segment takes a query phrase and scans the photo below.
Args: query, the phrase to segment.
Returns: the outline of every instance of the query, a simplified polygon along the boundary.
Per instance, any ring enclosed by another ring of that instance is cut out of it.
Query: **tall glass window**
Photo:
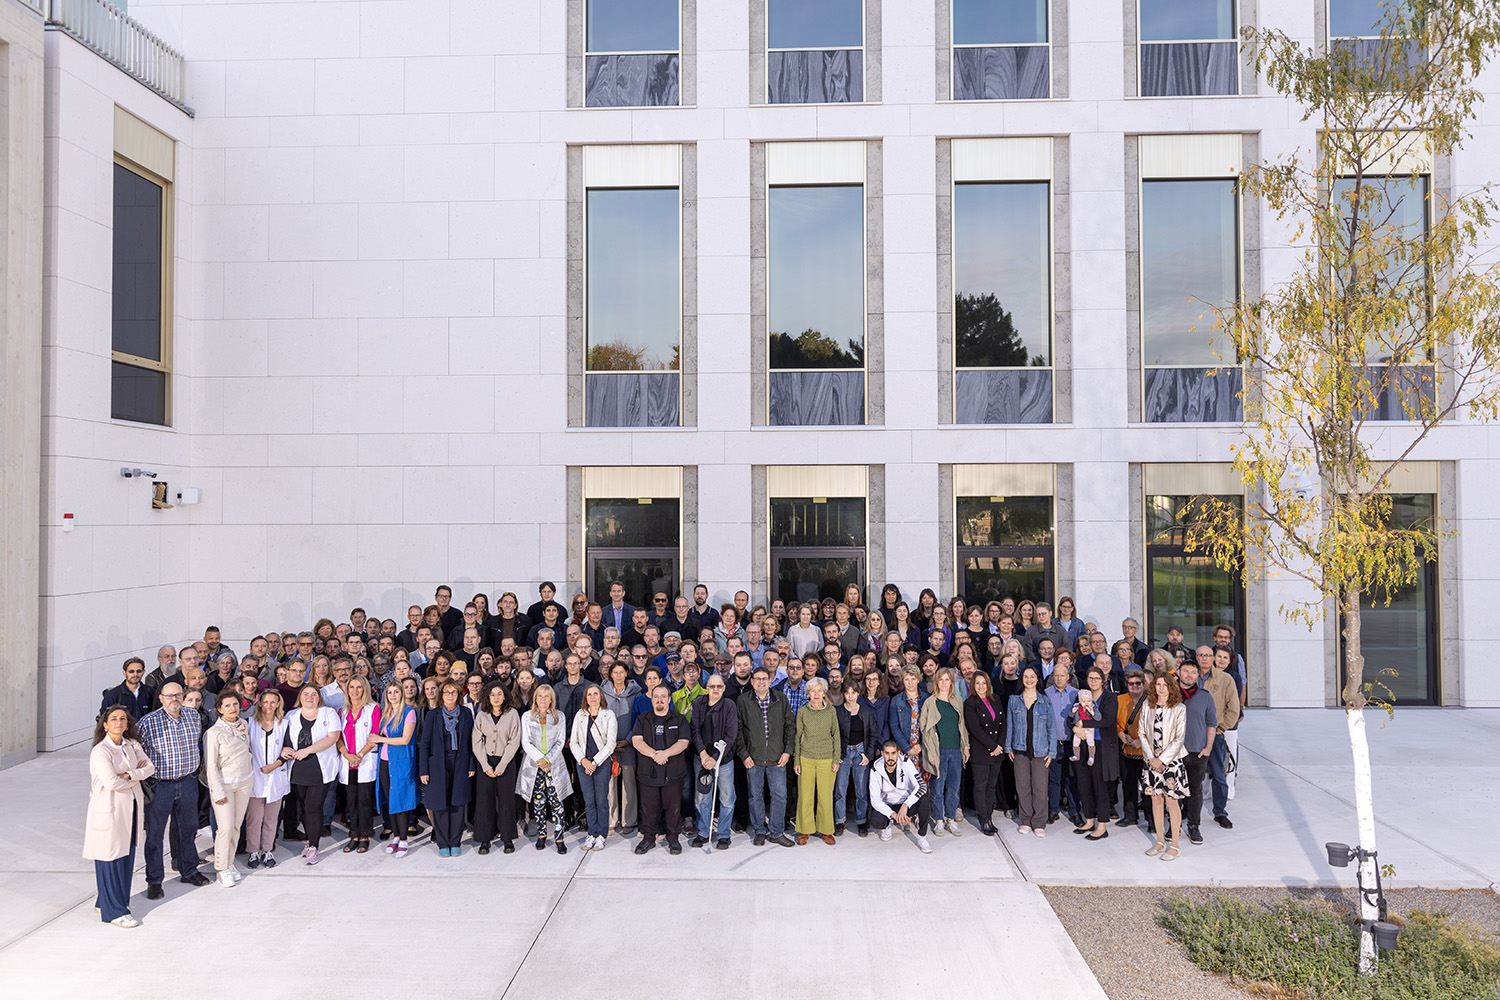
[[[678,0],[587,0],[585,20],[585,105],[589,107],[627,107],[672,106],[679,104],[679,79],[680,17]]]
[[[651,595],[659,589],[673,596],[679,589],[681,501],[675,498],[602,498],[586,500],[585,549],[590,593],[596,601],[608,602],[610,584],[618,580],[625,586],[625,602],[637,607],[651,607]]]
[[[1047,182],[1009,182],[1005,183],[963,183],[955,185],[953,200],[953,235],[955,360],[958,368],[1006,368],[1050,365],[1052,336],[1050,198]]]
[[[586,309],[587,371],[603,372],[677,371],[680,366],[681,287],[680,200],[677,188],[654,189],[590,189],[586,197]]]
[[[774,370],[856,369],[864,367],[865,307],[864,204],[862,185],[771,187],[768,192],[768,302],[769,366]]]
[[[1149,642],[1158,647],[1166,642],[1169,629],[1181,628],[1187,646],[1212,645],[1212,631],[1218,624],[1230,624],[1235,630],[1237,649],[1243,654],[1245,595],[1242,573],[1222,570],[1204,550],[1188,552],[1188,542],[1205,517],[1205,507],[1200,497],[1156,495],[1145,497],[1148,623]],[[1242,508],[1242,497],[1222,496],[1213,498]]]
[[[827,103],[863,101],[863,0],[770,0],[767,9],[768,97],[769,103]]]
[[[1014,600],[1050,601],[1054,583],[1053,497],[1047,496],[993,496],[985,497],[959,497],[956,502],[958,590],[968,604],[981,604],[1011,596]]]
[[[1415,582],[1389,591],[1370,591],[1361,609],[1361,647],[1365,660],[1363,675],[1366,684],[1373,684],[1373,698],[1403,704],[1437,704],[1439,696],[1437,585],[1437,561],[1427,563]],[[1432,525],[1434,497],[1429,494],[1393,495],[1389,523],[1398,529]],[[1347,676],[1341,654],[1340,690]]]
[[[1428,231],[1428,177],[1377,176],[1363,178],[1357,192],[1354,179],[1341,179],[1334,182],[1333,196],[1351,222],[1354,217],[1354,198],[1358,196],[1361,224],[1360,241],[1366,247],[1383,248],[1384,268],[1372,269],[1368,258],[1361,261],[1371,291],[1376,294],[1403,296],[1410,285],[1426,286],[1429,276],[1419,258],[1414,260]],[[1416,332],[1412,324],[1404,324],[1385,332],[1372,332],[1366,346],[1367,360],[1374,365],[1391,362],[1394,349],[1411,344]],[[1350,263],[1347,245],[1334,250],[1341,271],[1347,274]],[[1392,247],[1402,247],[1401,254],[1389,254]],[[1418,319],[1425,326],[1425,313]]]
[[[117,162],[114,166],[113,190],[112,333],[112,414],[113,418],[162,425],[169,423],[169,391],[170,367],[167,347],[170,309],[167,275],[168,245],[168,185],[136,168]]]
[[[1142,96],[1196,96],[1233,95],[1238,93],[1238,47],[1234,0],[1139,0],[1139,24],[1140,92]]]
[[[1143,360],[1145,367],[1210,367],[1235,361],[1234,347],[1226,331],[1217,328],[1212,308],[1230,306],[1238,299],[1240,275],[1239,258],[1238,207],[1234,180],[1197,179],[1193,180],[1149,180],[1142,183],[1141,224],[1141,306],[1143,337]]]
[[[952,32],[954,67],[954,95],[955,100],[1045,98],[1050,96],[1050,61],[1048,23],[1048,0],[952,0]]]
[[[865,589],[866,501],[863,497],[773,498],[770,502],[770,529],[771,587],[775,598],[790,602],[832,597],[842,599],[847,584],[856,583]]]

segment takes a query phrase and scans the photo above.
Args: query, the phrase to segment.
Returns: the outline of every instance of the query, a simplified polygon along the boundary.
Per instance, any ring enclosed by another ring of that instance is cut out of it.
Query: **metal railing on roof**
[[[185,69],[182,55],[145,27],[107,0],[25,0],[32,6],[44,11],[48,24],[63,31],[150,89],[189,114],[193,111],[185,104]]]

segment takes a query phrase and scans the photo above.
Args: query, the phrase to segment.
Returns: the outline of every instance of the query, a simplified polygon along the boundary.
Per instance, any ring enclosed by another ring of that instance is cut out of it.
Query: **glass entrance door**
[[[625,601],[636,607],[651,608],[651,595],[656,590],[665,590],[671,598],[679,592],[680,500],[675,498],[601,498],[587,500],[585,532],[586,578],[592,600],[608,603],[610,584],[618,579],[625,587]]]
[[[625,589],[625,602],[637,608],[652,608],[651,595],[659,589],[674,597],[678,591],[677,550],[664,548],[610,549],[590,549],[587,556],[588,567],[589,593],[602,596],[607,603],[611,583],[619,580]]]
[[[1213,628],[1220,624],[1229,624],[1235,629],[1235,647],[1242,656],[1244,652],[1245,593],[1241,573],[1223,570],[1203,551],[1187,552],[1189,538],[1201,514],[1203,505],[1190,496],[1151,496],[1146,498],[1147,641],[1157,647],[1166,643],[1168,631],[1175,626],[1183,631],[1183,643],[1190,646],[1212,645]],[[1242,502],[1240,497],[1215,498],[1238,505]]]
[[[842,602],[848,583],[856,583],[865,592],[865,550],[845,547],[815,548],[796,547],[792,548],[772,548],[771,553],[772,597],[789,603],[830,598]]]
[[[1023,600],[1039,601],[1048,600],[1053,590],[1053,558],[1050,548],[1040,553],[1033,547],[971,547],[961,549],[958,589],[968,606],[980,605],[1010,597],[1018,603]]]
[[[1365,659],[1363,677],[1373,699],[1405,705],[1438,705],[1439,692],[1437,586],[1437,562],[1427,562],[1415,582],[1389,593],[1368,593],[1361,615],[1361,648]],[[1398,528],[1431,522],[1433,497],[1425,493],[1392,496],[1391,520]],[[1343,635],[1344,619],[1340,615],[1340,691],[1347,680]]]
[[[856,583],[865,592],[866,503],[863,497],[773,498],[770,502],[770,591],[774,599],[800,602],[827,597],[842,601],[847,584]]]
[[[968,606],[1006,598],[1051,601],[1054,585],[1053,500],[1050,496],[958,497],[956,504],[957,554],[957,588]]]

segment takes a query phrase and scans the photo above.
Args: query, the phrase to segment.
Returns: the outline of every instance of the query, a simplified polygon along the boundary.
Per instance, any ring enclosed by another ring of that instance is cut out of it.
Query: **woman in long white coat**
[[[547,846],[546,820],[551,819],[558,854],[566,854],[567,850],[563,837],[563,801],[571,795],[572,787],[563,752],[569,736],[567,720],[556,706],[554,689],[548,684],[540,684],[533,691],[531,706],[522,716],[521,745],[524,757],[517,787],[518,794],[531,803],[532,818],[537,830],[536,849],[541,850]]]
[[[252,772],[251,794],[245,819],[247,860],[247,868],[254,869],[260,867],[273,868],[277,863],[274,853],[276,832],[283,800],[290,790],[290,767],[282,756],[287,723],[284,716],[281,694],[273,688],[261,692],[249,723]]]
[[[155,773],[155,768],[145,754],[129,712],[122,706],[111,706],[99,717],[89,762],[91,783],[82,856],[94,861],[98,891],[97,904],[102,920],[127,929],[140,924],[130,913],[128,902],[136,848],[144,836],[144,795],[141,782]]]

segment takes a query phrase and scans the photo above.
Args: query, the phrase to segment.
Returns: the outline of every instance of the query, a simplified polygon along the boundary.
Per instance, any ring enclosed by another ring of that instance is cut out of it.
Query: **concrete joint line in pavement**
[[[587,852],[579,850],[579,856],[572,872],[533,938],[526,951],[517,964],[500,996],[502,1000],[508,995],[517,977],[524,966],[572,885],[588,856]]]
[[[1427,841],[1412,834],[1403,828],[1385,819],[1377,817],[1377,823],[1417,844],[1458,868],[1469,872],[1482,881],[1488,882],[1493,891],[1495,885],[1485,873],[1435,847]],[[1242,744],[1241,749],[1250,753],[1319,792],[1345,805],[1352,810],[1356,808],[1354,803],[1344,796],[1316,783],[1286,766]]]

